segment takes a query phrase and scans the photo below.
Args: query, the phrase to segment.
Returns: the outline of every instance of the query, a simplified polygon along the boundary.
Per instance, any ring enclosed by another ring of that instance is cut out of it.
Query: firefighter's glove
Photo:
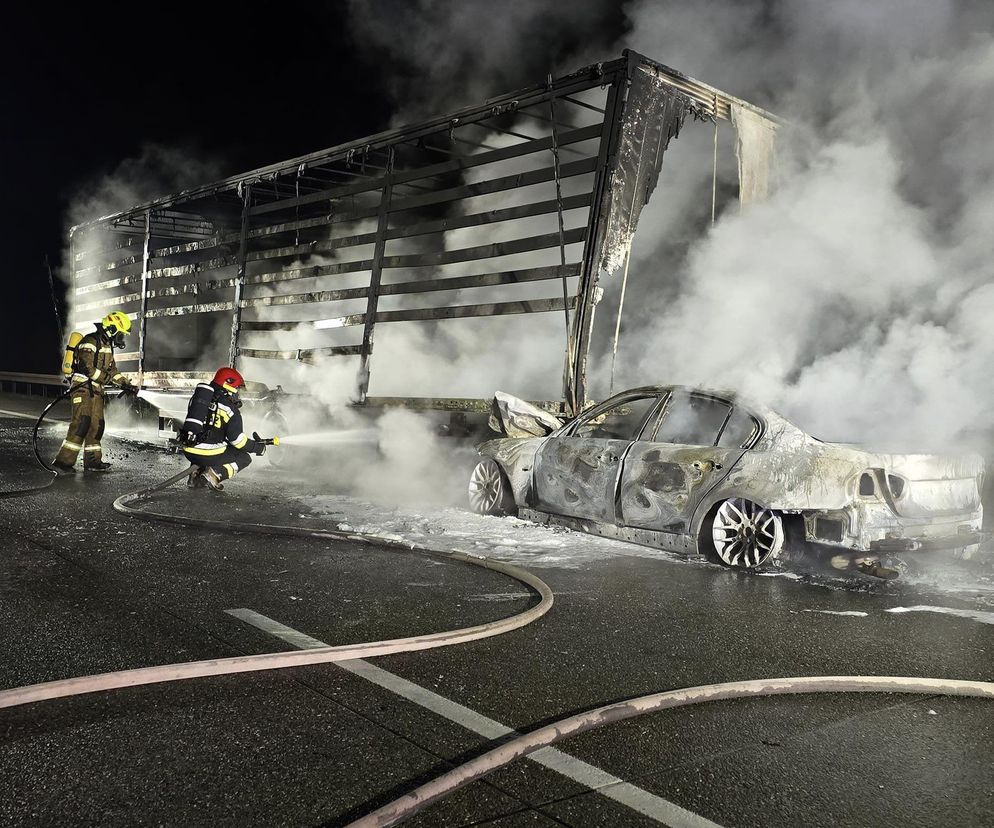
[[[179,435],[182,443],[187,446],[192,446],[196,445],[199,439],[199,435],[192,431],[184,429]]]

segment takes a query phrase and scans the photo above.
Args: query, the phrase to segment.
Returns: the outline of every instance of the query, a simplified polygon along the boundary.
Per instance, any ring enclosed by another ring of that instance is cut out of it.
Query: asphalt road
[[[534,570],[557,594],[551,613],[519,631],[467,645],[377,659],[374,670],[327,665],[137,688],[0,710],[0,823],[7,825],[341,825],[491,746],[494,723],[522,731],[607,702],[687,686],[776,676],[862,674],[994,680],[994,620],[987,592],[936,592],[892,583],[881,589],[748,574],[646,556],[644,550]],[[370,641],[464,626],[513,614],[535,602],[519,584],[495,572],[347,542],[224,533],[135,521],[111,510],[113,498],[174,474],[182,464],[170,455],[107,440],[114,473],[66,478],[35,494],[0,501],[0,686],[8,687],[117,669],[295,648],[292,644],[225,611],[244,609],[328,644]],[[989,701],[929,697],[833,694],[715,703],[646,716],[565,741],[559,748],[602,772],[571,778],[531,761],[519,761],[424,812],[412,825],[631,826],[667,823],[659,809],[669,802],[722,826],[994,825],[994,715]],[[291,469],[279,473],[260,464],[218,496],[172,490],[155,503],[164,510],[314,526],[296,497],[311,493]],[[30,421],[0,414],[0,491],[45,483],[48,477],[31,465]],[[612,789],[645,799],[649,816],[605,794]],[[976,614],[971,617],[932,611],[886,612],[924,606]]]

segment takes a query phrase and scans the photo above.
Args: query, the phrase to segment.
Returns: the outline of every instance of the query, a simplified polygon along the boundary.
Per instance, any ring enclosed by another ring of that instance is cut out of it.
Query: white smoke
[[[624,27],[615,0],[573,0],[566,12],[558,0],[503,0],[498,5],[486,0],[410,0],[401,4],[390,0],[349,0],[350,27],[357,40],[380,58],[388,73],[388,88],[395,105],[395,122],[402,123],[436,115],[483,100],[492,95],[540,82],[546,74],[603,59],[604,51]]]
[[[711,233],[702,221],[701,236],[683,260],[640,254],[631,274],[642,309],[626,332],[620,364],[628,383],[679,382],[738,388],[781,408],[808,429],[827,438],[926,448],[979,447],[994,397],[988,369],[994,349],[990,223],[994,213],[994,157],[988,149],[994,121],[994,7],[947,2],[823,3],[799,0],[775,4],[712,1],[704,4],[633,3],[633,47],[790,119],[782,158],[783,184],[767,203],[725,213]],[[656,201],[674,214],[665,162]],[[641,223],[652,225],[660,207],[650,202]]]

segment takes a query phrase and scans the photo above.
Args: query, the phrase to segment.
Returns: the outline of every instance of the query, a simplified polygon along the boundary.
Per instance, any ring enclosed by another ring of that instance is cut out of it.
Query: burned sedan
[[[646,387],[620,393],[560,427],[549,415],[535,418],[534,437],[511,436],[488,441],[477,447],[482,459],[473,471],[469,485],[470,505],[480,514],[514,514],[543,522],[559,522],[586,531],[675,551],[695,551],[734,567],[755,568],[812,545],[830,551],[837,568],[854,567],[874,576],[892,577],[895,573],[880,562],[894,553],[970,547],[980,541],[983,459],[976,455],[880,454],[815,439],[769,408],[744,402],[734,395],[681,387]],[[521,414],[504,433],[522,435]]]

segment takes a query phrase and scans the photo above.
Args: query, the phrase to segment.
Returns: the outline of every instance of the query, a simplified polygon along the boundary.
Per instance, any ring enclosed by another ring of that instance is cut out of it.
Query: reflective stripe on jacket
[[[74,363],[74,382],[91,380],[96,388],[107,383],[122,385],[127,384],[127,379],[118,369],[115,362],[113,346],[107,343],[99,331],[93,331],[83,337],[76,347]]]
[[[241,414],[238,410],[215,398],[211,403],[206,416],[204,426],[195,445],[186,449],[190,453],[209,456],[223,453],[229,446],[252,453],[261,449],[261,444],[249,438],[244,432]],[[204,388],[214,386],[200,385],[194,394],[202,394]],[[188,413],[188,418],[184,426],[194,425]]]

